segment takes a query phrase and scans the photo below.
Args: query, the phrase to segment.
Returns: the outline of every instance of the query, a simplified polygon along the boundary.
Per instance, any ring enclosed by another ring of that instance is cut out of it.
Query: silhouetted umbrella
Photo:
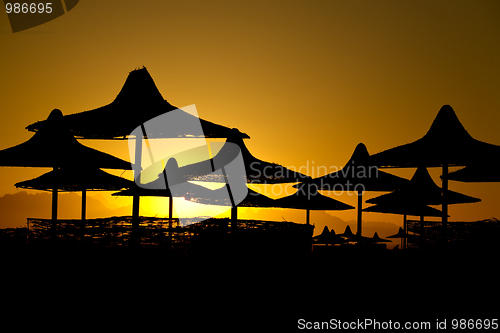
[[[472,164],[477,161],[482,159],[486,156],[500,156],[500,146],[485,143],[475,139],[468,133],[458,119],[452,107],[448,105],[444,105],[439,111],[428,132],[420,139],[414,142],[396,147],[373,155],[371,160],[380,167],[393,167],[400,168],[426,166],[429,167],[442,167],[443,185],[442,215],[443,226],[446,226],[448,215],[447,200],[448,180],[448,166],[459,166]]]
[[[353,234],[350,226],[348,225],[347,225],[345,230],[344,233],[337,235],[346,238],[347,241],[352,242],[357,242],[369,240],[370,238]]]
[[[394,202],[389,202],[388,200],[384,203],[379,204],[363,209],[363,211],[369,212],[373,212],[394,214],[403,215],[403,222],[404,230],[407,231],[407,215],[420,216],[425,216],[442,217],[442,212],[437,209],[433,208],[417,202],[412,202],[400,200],[394,196]]]
[[[135,129],[151,119],[171,111],[179,109],[165,100],[157,88],[146,67],[130,72],[121,90],[113,102],[107,105],[91,110],[69,115],[64,117],[65,126],[77,137],[87,139],[115,139],[128,137]],[[187,123],[199,122],[203,131],[202,137],[224,138],[235,133],[232,129],[198,118],[186,112],[183,111],[176,113],[176,120],[182,124]],[[197,136],[202,135],[197,130],[194,134],[185,130],[191,127],[181,126],[169,126],[169,133],[162,131],[147,132],[148,138],[173,138]],[[136,138],[135,170],[141,170],[142,136]],[[138,225],[139,203],[139,197],[134,197],[132,213],[134,220],[133,224]],[[38,131],[47,125],[42,121],[26,126],[29,131]],[[139,175],[134,173],[134,179],[138,179]],[[245,134],[241,134],[243,138],[250,138]]]
[[[37,132],[27,141],[20,144],[0,151],[0,166],[27,167],[74,167],[75,165],[79,167],[90,167],[131,170],[131,163],[107,154],[85,146],[80,143],[65,129],[62,120],[63,116],[60,110],[56,109],[51,112],[46,121],[43,129]]]
[[[457,181],[466,182],[500,182],[500,164],[496,161],[484,161],[480,163],[476,163],[466,166],[466,167],[448,174],[448,179]]]
[[[338,235],[349,239],[355,239],[356,237],[357,236],[353,234],[350,226],[348,225],[347,225],[345,230],[344,233]]]
[[[404,240],[407,236],[407,235],[403,229],[404,228],[399,227],[398,233],[395,234],[387,237],[385,238],[400,238],[401,240],[401,246],[403,249],[403,238]]]
[[[387,203],[373,205],[362,210],[368,212],[373,212],[394,214],[403,215],[423,216],[442,217],[443,213],[437,209],[421,204],[417,203],[405,202],[400,202],[398,201],[393,204]]]
[[[201,195],[197,193],[196,195],[190,194],[186,195],[186,199],[192,202],[209,205],[228,206],[232,207],[232,219],[233,221],[237,220],[237,207],[249,207],[272,208],[276,208],[280,207],[276,201],[268,197],[250,189],[248,189],[248,193],[244,199],[238,203],[234,203],[232,197],[231,199],[226,188],[224,187],[214,190],[208,190]]]
[[[324,245],[332,244],[332,245],[336,244],[340,244],[345,242],[346,241],[339,236],[338,236],[333,229],[329,231],[327,226],[324,226],[323,230],[321,234],[313,237],[313,240],[315,240],[320,244],[326,244]]]
[[[329,197],[323,195],[319,193],[315,186],[311,188],[309,184],[302,183],[294,194],[281,198],[275,200],[276,204],[281,208],[300,209],[306,210],[306,223],[310,225],[310,210],[343,210],[354,209],[354,207]],[[309,187],[309,191],[305,189]]]
[[[343,238],[336,234],[333,228],[332,228],[330,232],[330,242],[332,245],[335,244],[341,244],[346,242]]]
[[[323,230],[321,234],[313,237],[313,240],[316,240],[318,243],[327,245],[330,241],[330,232],[327,226],[324,226]]]
[[[389,236],[385,237],[388,238],[403,238],[407,235],[406,234],[403,229],[404,228],[399,227],[398,232],[396,234]]]
[[[169,218],[172,219],[173,215],[173,197],[180,197],[189,198],[194,195],[198,195],[204,197],[208,197],[213,194],[213,191],[205,187],[187,182],[176,184],[170,184],[166,179],[166,175],[167,171],[164,171],[158,175],[157,179],[148,184],[151,188],[138,187],[135,183],[127,189],[111,194],[114,196],[127,196],[140,197],[144,196],[157,197],[169,197]],[[174,159],[167,161],[167,165],[164,170],[170,170],[174,173],[177,165]]]
[[[299,182],[312,179],[310,177],[275,163],[266,162],[255,157],[251,154],[241,138],[241,134],[238,130],[233,129],[234,135],[229,136],[220,150],[212,159],[199,162],[184,166],[179,169],[179,172],[185,176],[187,180],[218,182],[225,182],[223,175],[219,175],[211,173],[225,165],[234,158],[235,155],[241,153],[244,162],[245,172],[246,181],[250,183],[270,184]]]
[[[387,242],[391,242],[391,240],[384,239],[380,238],[377,232],[375,232],[373,237],[370,240],[371,242],[376,243]]]
[[[88,139],[106,139],[125,138],[136,128],[145,122],[164,113],[178,109],[163,98],[146,68],[144,67],[130,72],[121,90],[113,102],[107,105],[91,110],[64,116],[65,125],[75,137]],[[200,120],[205,137],[225,138],[233,131],[229,128],[201,119]],[[193,133],[148,133],[149,138],[158,137],[168,138],[179,137],[187,137]],[[28,131],[37,131],[45,127],[45,121],[40,121],[27,126]],[[195,116],[186,113],[182,116],[188,119]],[[242,137],[249,138],[244,133]]]
[[[372,204],[393,203],[401,201],[416,202],[425,205],[438,205],[442,204],[442,190],[432,179],[426,167],[418,167],[411,180],[404,188],[365,201]],[[448,190],[447,192],[448,204],[471,203],[482,201],[480,199],[469,196],[456,192]]]
[[[365,145],[361,143],[357,145],[350,159],[342,169],[324,176],[315,179],[311,182],[319,187],[319,189],[331,191],[358,191],[358,199],[357,234],[361,236],[362,222],[361,214],[362,210],[362,195],[363,191],[392,191],[400,188],[409,182],[408,180],[379,170],[372,161]]]
[[[60,168],[71,168],[76,166],[80,169],[88,168],[131,169],[130,163],[110,155],[85,146],[79,143],[64,127],[62,121],[63,116],[61,110],[55,109],[50,114],[41,130],[36,133],[27,141],[16,146],[9,148],[0,151],[0,166],[37,167],[52,167],[56,172]],[[52,219],[57,221],[57,184],[53,184],[52,191]]]
[[[76,168],[64,167],[60,169],[51,171],[33,179],[16,183],[15,186],[20,188],[42,190],[52,190],[56,183],[58,191],[67,191],[69,192],[82,191],[82,220],[86,220],[86,191],[114,191],[133,186],[134,182],[108,173],[96,168],[86,168],[80,169]]]

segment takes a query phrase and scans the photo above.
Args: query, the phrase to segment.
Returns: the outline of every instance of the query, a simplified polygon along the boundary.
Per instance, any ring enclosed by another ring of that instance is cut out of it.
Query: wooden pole
[[[54,188],[52,190],[52,208],[51,217],[53,222],[56,223],[56,222],[58,218],[57,213],[59,212],[57,211],[58,205],[58,190],[56,186],[54,186]]]
[[[423,214],[421,217],[420,215],[420,247],[422,248],[424,245],[424,226],[425,222]]]
[[[136,166],[134,174],[134,181],[140,183],[142,166],[141,167],[142,153],[142,136],[137,135],[136,139],[135,148],[135,158],[134,163],[135,161]],[[139,218],[140,196],[137,194],[133,194],[132,217],[132,233],[133,235],[139,226]]]
[[[233,206],[231,209],[231,226],[233,230],[235,230],[237,226],[237,222],[238,218],[237,213],[237,206]]]
[[[403,223],[404,234],[403,249],[406,249],[407,245],[407,216],[408,215],[404,214],[404,218]]]
[[[173,197],[172,194],[169,198],[169,219],[171,223],[173,216]]]
[[[357,231],[356,235],[359,236],[363,235],[362,234],[362,191],[360,190],[358,190],[357,196],[358,194],[358,199],[357,224]]]
[[[85,223],[86,217],[86,189],[83,189],[82,192],[82,200],[81,217],[82,223]]]
[[[51,229],[52,237],[55,237],[55,234],[57,222],[58,217],[57,217],[58,197],[58,191],[57,186],[54,186],[53,190],[52,191],[52,209],[51,218],[52,220],[51,225]]]
[[[59,175],[58,168],[54,166],[53,170],[55,174],[55,178],[52,191],[52,200],[51,221],[52,219],[51,225],[51,229],[52,237],[56,236],[55,235],[56,226],[58,217],[57,215],[58,211],[58,179]]]
[[[442,221],[442,232],[443,240],[447,241],[446,240],[446,231],[448,220],[448,208],[447,199],[448,193],[447,195],[448,189],[448,165],[447,163],[443,163],[442,170],[442,214],[443,212]]]

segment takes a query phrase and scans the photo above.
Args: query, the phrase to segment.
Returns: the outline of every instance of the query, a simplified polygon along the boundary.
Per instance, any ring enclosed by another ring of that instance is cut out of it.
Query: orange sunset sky
[[[111,102],[117,95],[130,71],[145,65],[164,98],[177,107],[195,104],[200,117],[225,126],[237,128],[249,135],[246,145],[257,158],[295,168],[309,166],[309,175],[318,178],[317,167],[340,168],[347,162],[357,144],[363,141],[371,154],[419,139],[425,134],[442,105],[450,104],[470,134],[478,140],[500,145],[500,2],[483,0],[357,1],[353,0],[305,1],[157,1],[150,0],[90,1],[82,0],[73,10],[49,23],[13,34],[6,13],[0,14],[0,150],[27,141],[34,134],[24,129],[27,125],[46,118],[52,109],[59,108],[65,115],[93,109]],[[450,181],[449,189],[483,199],[481,203],[449,206],[450,221],[470,221],[500,216],[499,204],[500,185],[496,183],[462,183]],[[50,169],[1,167],[0,172],[0,196],[19,192],[13,184],[44,174]],[[126,140],[118,142],[79,140],[84,144],[129,160]],[[364,212],[364,221],[381,221],[401,224],[402,216]],[[329,213],[345,221],[356,220],[356,210]],[[279,215],[289,220],[305,221],[305,212],[283,212]],[[150,212],[164,214],[169,210],[150,203],[142,207]],[[357,197],[348,193],[334,198],[355,206]],[[412,176],[414,169],[392,169],[387,171],[408,178]],[[123,205],[130,205],[132,199],[112,199],[109,191],[102,194]],[[440,185],[440,169],[430,169],[433,179]],[[364,200],[383,193],[368,192]],[[132,177],[130,170],[122,176]]]

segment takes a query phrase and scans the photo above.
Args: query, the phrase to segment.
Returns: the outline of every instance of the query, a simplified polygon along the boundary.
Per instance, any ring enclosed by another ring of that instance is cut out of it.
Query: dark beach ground
[[[310,252],[295,253],[258,251],[240,246],[210,246],[194,253],[175,253],[153,248],[118,247],[112,248],[85,247],[48,243],[33,245],[18,237],[1,243],[1,257],[3,277],[11,281],[27,281],[27,289],[38,290],[54,284],[68,288],[66,292],[78,299],[91,295],[105,302],[115,302],[118,295],[145,297],[141,304],[129,303],[123,305],[140,308],[147,312],[149,307],[159,307],[170,311],[168,327],[213,328],[247,329],[285,332],[298,329],[298,319],[310,321],[351,320],[370,318],[395,321],[418,320],[436,321],[445,318],[483,318],[498,317],[499,276],[498,271],[498,246],[471,249],[466,247],[451,247],[429,250],[387,250],[376,248],[349,246],[328,248],[317,246]],[[94,284],[100,285],[101,294],[92,294]],[[159,305],[148,304],[145,299],[157,301]]]

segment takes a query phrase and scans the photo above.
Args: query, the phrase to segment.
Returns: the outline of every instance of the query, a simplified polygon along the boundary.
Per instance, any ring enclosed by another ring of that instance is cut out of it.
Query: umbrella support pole
[[[356,234],[357,236],[361,236],[362,230],[362,193],[364,193],[360,190],[359,189],[357,194],[358,196],[358,200],[357,219],[357,230]]]
[[[83,189],[82,192],[82,202],[81,213],[80,232],[80,242],[83,243],[84,239],[85,232],[86,216],[86,189]]]
[[[173,196],[170,196],[169,199],[169,222],[171,226],[173,215]]]
[[[231,209],[231,228],[234,230],[236,230],[238,217],[237,216],[237,206],[233,206]]]
[[[83,189],[82,192],[82,203],[81,214],[82,226],[85,222],[86,218],[86,189]]]
[[[448,219],[448,207],[447,203],[448,181],[448,165],[447,163],[443,163],[442,170],[442,214],[443,212],[442,221],[442,226],[443,240],[446,241],[446,230]]]
[[[423,215],[421,216],[420,217],[420,247],[422,248],[424,245],[424,231],[425,219]]]
[[[308,208],[306,211],[306,224],[309,225],[310,223],[310,211]]]
[[[403,244],[403,249],[406,249],[407,247],[407,216],[406,214],[404,215],[403,224],[404,233]]]
[[[58,191],[57,187],[54,187],[52,191],[52,209],[51,216],[52,222],[51,229],[53,238],[55,235],[57,221],[58,217],[57,215],[58,199]]]
[[[142,158],[142,136],[137,135],[135,143],[135,153],[134,162],[136,165],[136,172],[134,172],[134,180],[136,183],[140,183],[142,166],[141,164]],[[132,213],[132,243],[135,243],[138,227],[139,229],[139,214],[140,200],[140,196],[136,194],[133,196]]]

